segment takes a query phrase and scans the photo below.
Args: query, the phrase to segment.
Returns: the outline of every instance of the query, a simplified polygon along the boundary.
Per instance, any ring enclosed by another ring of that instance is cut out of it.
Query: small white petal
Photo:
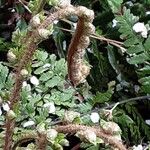
[[[15,9],[12,9],[11,12],[14,13],[15,11]]]
[[[44,68],[48,68],[52,65],[48,63],[47,63],[42,67]]]
[[[42,106],[48,109],[49,113],[55,113],[56,109],[54,103],[55,102],[50,102],[46,103]]]
[[[146,120],[145,119],[145,123],[148,125],[150,125],[150,119]]]
[[[30,99],[33,97],[30,95],[28,95],[27,98]]]
[[[8,104],[9,103],[3,103],[2,106],[5,111],[9,111],[10,109],[10,108]]]
[[[147,38],[147,34],[148,34],[147,30],[146,30],[141,33],[141,34],[143,38]]]
[[[90,118],[93,123],[95,123],[99,122],[100,117],[98,113],[94,112],[92,114],[91,112]]]
[[[148,11],[147,10],[146,15],[150,15],[150,11]]]
[[[53,20],[55,21],[52,23],[56,24],[60,21],[56,20]]]
[[[128,50],[122,47],[119,49],[123,52],[121,53],[124,53]]]
[[[135,92],[138,93],[140,89],[140,86],[139,85],[135,85],[134,88]]]
[[[66,50],[66,41],[63,41],[63,50]]]
[[[23,126],[24,128],[30,126],[35,125],[35,122],[33,121],[28,121],[24,123]]]
[[[138,33],[139,32],[143,32],[144,31],[146,27],[145,27],[144,23],[141,23],[139,22],[135,24],[134,23],[133,30]]]
[[[39,79],[38,81],[37,77],[33,76],[30,78],[30,81],[32,84],[37,86],[38,84],[39,86]]]
[[[87,48],[87,50],[89,53],[93,53],[93,49],[91,48]]]
[[[137,145],[139,146],[133,146],[133,150],[143,150],[143,149],[142,145]]]
[[[2,111],[0,107],[0,117],[2,115]]]
[[[25,87],[27,86],[27,82],[25,81],[23,81],[22,86]]]
[[[112,21],[113,24],[112,25],[113,28],[117,25],[118,21],[114,19]]]
[[[78,23],[73,23],[74,30],[75,28],[76,30],[77,24]]]
[[[148,31],[147,30],[146,25],[145,27],[144,23],[137,22],[139,23],[134,24],[133,29],[136,33],[141,33],[142,37],[147,38]]]
[[[130,6],[130,7],[134,5],[131,1],[125,3]]]

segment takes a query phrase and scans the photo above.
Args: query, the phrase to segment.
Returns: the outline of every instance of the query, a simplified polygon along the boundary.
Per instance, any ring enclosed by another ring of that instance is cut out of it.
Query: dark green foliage
[[[74,20],[75,22],[74,15],[67,19],[70,23],[65,23],[61,20],[59,23],[54,25],[54,30],[52,35],[53,41],[49,40],[48,47],[52,42],[52,47],[50,46],[53,52],[57,47],[57,56],[53,54],[50,55],[49,49],[38,49],[35,54],[33,59],[33,63],[28,65],[29,76],[25,80],[27,85],[22,87],[21,96],[21,101],[15,108],[17,127],[15,133],[14,140],[16,140],[20,137],[22,133],[32,132],[30,130],[22,129],[23,124],[29,120],[35,121],[35,126],[31,126],[33,133],[36,126],[44,123],[46,127],[57,124],[57,121],[63,121],[64,113],[68,110],[74,111],[80,113],[81,116],[74,119],[74,122],[92,126],[95,125],[90,118],[90,114],[93,112],[101,112],[102,108],[112,103],[122,102],[124,100],[131,98],[150,94],[150,36],[148,31],[148,38],[143,38],[140,33],[136,33],[133,29],[134,24],[138,22],[142,22],[149,28],[150,20],[149,22],[150,16],[145,13],[149,10],[150,0],[139,0],[132,1],[124,0],[98,0],[94,1],[90,0],[73,0],[71,4],[78,5],[82,5],[94,10],[95,14],[94,24],[96,28],[96,34],[103,37],[109,38],[108,41],[98,40],[91,38],[91,44],[86,51],[86,58],[92,67],[86,82],[76,88],[72,87],[70,83],[67,79],[67,65],[66,60],[67,48],[69,45],[71,34],[68,32],[62,30],[62,28],[70,29]],[[149,119],[149,115],[145,114],[149,111],[150,102],[146,99],[142,101],[130,102],[117,106],[113,112],[113,118],[110,118],[122,128],[122,136],[127,145],[137,145],[143,140],[147,143],[150,139],[150,127],[145,124],[145,120]],[[7,42],[6,34],[2,39],[0,36],[0,52],[7,52],[11,49],[17,56],[21,56],[24,49],[20,49],[22,41],[26,35],[26,30],[29,20],[23,16],[28,12],[27,15],[30,19],[30,13],[20,4],[15,6],[17,13],[22,16],[17,22],[15,26],[17,30],[12,34],[11,42]],[[0,98],[2,98],[4,102],[8,101],[14,83],[13,78],[12,64],[1,62],[0,65]],[[94,145],[82,143],[81,147],[87,150],[110,149],[110,148],[101,144]],[[29,7],[35,15],[40,9],[38,7],[40,0],[34,0],[29,2]],[[61,141],[66,137],[61,133],[56,139],[55,144],[59,144],[47,148],[49,149],[62,148]],[[56,111],[51,113],[49,111],[43,104],[52,103],[55,105]],[[122,42],[121,48],[116,47],[109,42],[109,39],[116,40]],[[33,85],[30,80],[33,75],[38,79],[39,83],[38,85]],[[0,117],[0,126],[4,125],[5,119],[4,112]],[[116,26],[113,27],[112,21],[114,18],[117,22]],[[55,4],[49,0],[46,5],[51,4],[48,8]],[[0,12],[0,18],[3,18],[3,13]],[[0,1],[0,4],[4,5],[4,1]],[[0,23],[0,31],[3,24]],[[44,42],[39,46],[43,47]],[[107,120],[106,115],[103,119]],[[0,132],[0,138],[3,136]],[[31,147],[35,144],[31,143]],[[0,110],[1,108],[1,101],[0,103]],[[7,61],[4,56],[5,62]]]

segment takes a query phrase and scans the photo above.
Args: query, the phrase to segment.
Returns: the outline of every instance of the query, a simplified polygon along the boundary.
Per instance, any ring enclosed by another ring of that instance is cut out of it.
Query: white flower
[[[54,103],[55,102],[47,102],[49,103],[45,103],[43,106],[43,107],[48,108],[49,113],[55,113],[56,109]]]
[[[150,119],[146,120],[145,119],[145,123],[148,125],[150,125]]]
[[[35,122],[31,120],[26,122],[23,124],[23,126],[24,128],[30,126],[34,125],[35,123]]]
[[[133,29],[136,33],[141,33],[141,35],[142,37],[147,38],[148,31],[147,30],[146,25],[145,27],[144,23],[143,23],[137,22],[139,23],[134,24]]]
[[[113,23],[112,26],[113,28],[116,27],[116,26],[118,22],[116,19],[113,19],[112,22]]]
[[[32,84],[36,86],[39,85],[39,81],[36,76],[32,76],[31,78],[30,76],[30,81]]]
[[[3,103],[2,106],[4,110],[8,112],[10,109],[9,105],[7,104],[9,103]]]
[[[91,112],[90,118],[93,123],[95,123],[99,122],[100,117],[98,113],[94,112],[92,114]]]
[[[139,146],[133,146],[133,150],[143,150],[143,149],[142,145],[137,145]]]
[[[47,63],[42,67],[44,68],[48,68],[52,65],[48,63]]]

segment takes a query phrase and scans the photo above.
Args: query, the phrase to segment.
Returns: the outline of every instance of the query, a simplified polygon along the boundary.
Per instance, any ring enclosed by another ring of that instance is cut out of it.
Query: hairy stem
[[[72,6],[69,5],[68,8],[59,9],[58,11],[53,13],[49,15],[37,29],[30,29],[27,34],[25,39],[22,43],[24,49],[25,49],[23,54],[22,57],[18,63],[17,67],[15,71],[15,83],[13,88],[12,93],[9,100],[10,104],[10,109],[13,110],[17,104],[20,98],[20,93],[22,86],[23,81],[24,79],[22,75],[21,74],[21,70],[25,68],[32,60],[33,55],[36,50],[38,44],[42,41],[44,37],[41,37],[38,32],[40,28],[41,29],[46,29],[49,25],[53,23],[54,20],[64,18],[72,14],[79,15],[79,23],[81,30],[80,30],[78,29],[76,34],[78,35],[76,39],[74,36],[74,39],[71,44],[75,49],[71,50],[74,51],[76,50],[76,47],[74,43],[73,42],[79,43],[80,42],[78,36],[80,37],[82,32],[82,25],[83,23],[81,20],[82,16],[81,16],[78,14],[76,14],[76,8]],[[6,125],[5,123],[6,130],[4,150],[10,150],[12,149],[13,141],[12,139],[13,133],[15,126],[15,119],[12,119],[7,116],[6,117]],[[82,14],[83,16],[83,12],[82,10]],[[81,33],[79,33],[80,31],[81,31]]]
[[[37,146],[37,150],[46,150],[47,148],[47,142],[46,135],[44,134],[38,134],[38,137],[36,142]]]
[[[105,143],[109,143],[112,146],[119,149],[120,150],[127,150],[125,146],[118,140],[114,138],[111,134],[107,134],[101,129],[97,127],[90,127],[82,125],[68,124],[70,125],[58,126],[54,129],[58,131],[58,132],[67,133],[75,134],[77,132],[81,130],[90,130],[94,132],[97,136],[104,140]]]
[[[22,86],[23,78],[21,74],[21,71],[26,65],[28,63],[31,61],[32,57],[33,54],[36,49],[36,44],[32,41],[28,43],[27,49],[24,54],[22,58],[18,64],[19,64],[18,68],[16,69],[15,82],[14,87],[12,91],[12,95],[11,95],[9,100],[10,102],[10,109],[13,110],[14,110],[15,103],[16,105],[20,98],[20,93]],[[12,145],[12,141],[13,131],[15,126],[15,122],[14,118],[13,120],[7,116],[6,117],[6,126],[5,124],[6,130],[5,143],[4,150],[11,150]]]
[[[6,121],[5,127],[6,127],[5,141],[4,150],[11,150],[12,144],[12,140],[13,132],[15,125],[15,120],[11,120],[7,118]]]
[[[28,137],[30,138],[25,138],[20,140],[16,142],[12,148],[12,150],[16,150],[16,148],[24,143],[29,142],[34,140],[36,139],[32,138]]]

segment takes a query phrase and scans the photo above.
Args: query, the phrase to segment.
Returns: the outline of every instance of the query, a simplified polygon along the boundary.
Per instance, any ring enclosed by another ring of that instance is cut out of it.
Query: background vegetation
[[[41,130],[50,134],[47,136],[49,143],[46,149],[85,149],[90,150],[107,149],[111,149],[108,145],[104,145],[100,138],[93,142],[88,139],[87,141],[81,140],[78,137],[82,139],[80,133],[77,137],[73,135],[68,135],[60,133],[57,136],[51,137],[52,133],[49,131],[51,127],[62,124],[66,124],[66,122],[92,126],[98,125],[102,126],[103,122],[107,122],[112,121],[118,124],[122,131],[121,136],[125,145],[134,149],[136,145],[141,145],[143,149],[148,149],[150,138],[150,103],[150,38],[149,34],[150,4],[150,0],[123,0],[77,0],[70,3],[75,6],[81,5],[93,10],[95,13],[95,18],[93,22],[95,26],[96,30],[95,34],[90,35],[91,42],[89,46],[86,50],[85,58],[91,66],[90,74],[85,82],[81,84],[76,88],[71,85],[67,78],[67,64],[66,60],[68,47],[72,36],[72,32],[74,32],[77,19],[75,16],[71,16],[70,18],[56,22],[51,30],[52,34],[47,39],[40,43],[38,48],[34,55],[33,62],[27,66],[28,73],[24,80],[21,92],[21,99],[11,114],[16,119],[16,126],[14,131],[13,140],[19,150],[25,147],[29,149],[36,149],[34,138],[31,138],[18,144],[22,138],[27,137],[31,134],[34,135],[36,130],[41,132]],[[39,2],[45,2],[40,0],[26,1],[0,0],[0,92],[0,147],[2,148],[4,144],[5,126],[6,115],[9,110],[9,98],[14,82],[14,69],[18,60],[12,60],[15,56],[19,59],[23,53],[21,46],[22,40],[26,35],[26,31],[29,26],[30,19],[35,15],[44,10],[46,15],[55,11],[54,5],[54,1],[50,0],[46,2],[43,8],[37,6],[42,6]],[[137,23],[143,23],[145,28],[146,35],[141,34],[143,31],[137,31],[132,27]],[[93,122],[91,116],[94,111],[100,116],[100,120]],[[14,55],[9,56],[11,51]]]

